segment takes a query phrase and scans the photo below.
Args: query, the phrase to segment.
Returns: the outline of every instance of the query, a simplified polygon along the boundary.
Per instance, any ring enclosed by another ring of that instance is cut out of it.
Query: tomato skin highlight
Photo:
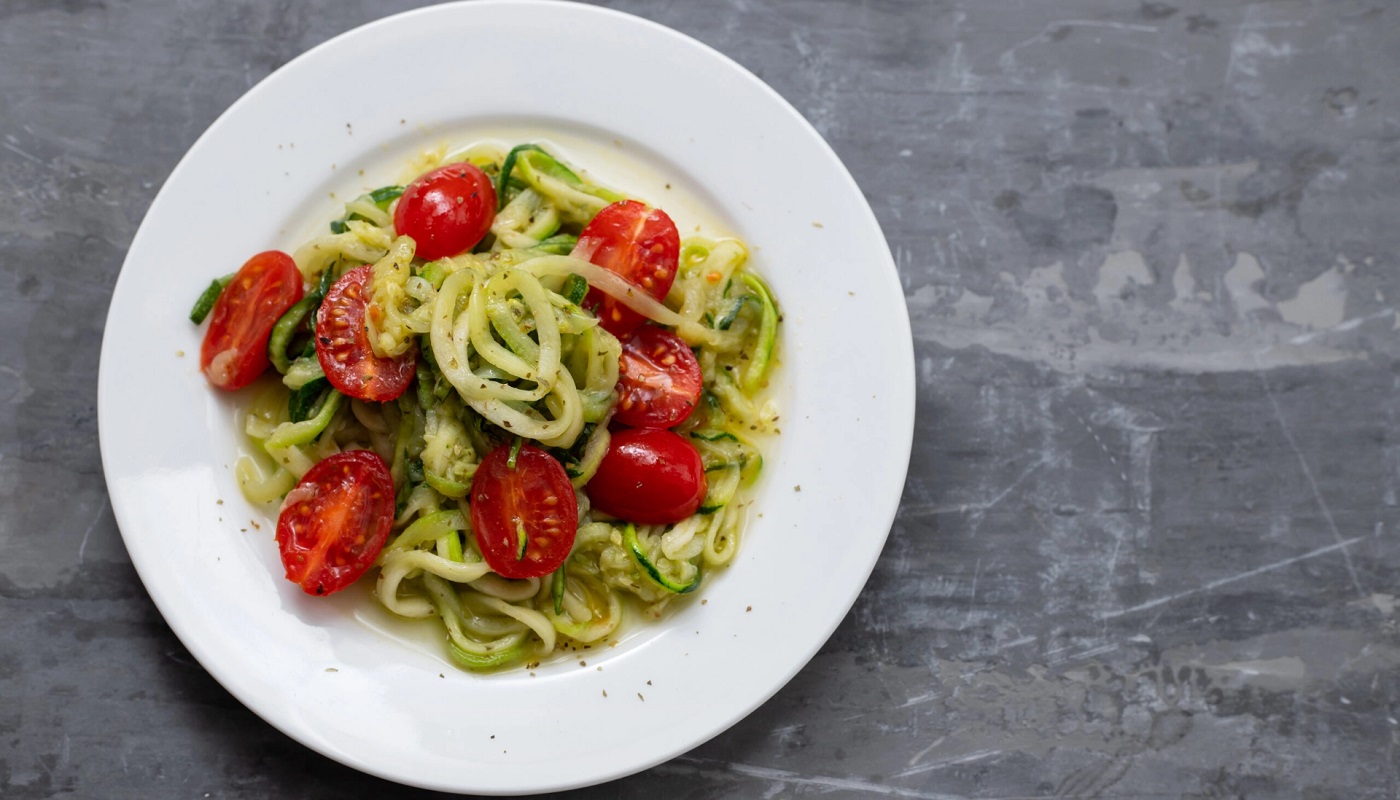
[[[618,399],[614,419],[624,425],[635,427],[672,428],[687,419],[697,406],[702,392],[703,380],[700,366],[693,352],[679,337],[666,329],[651,325],[641,325],[624,341],[619,363]]]
[[[528,445],[520,446],[513,468],[509,465],[511,445],[504,445],[495,449],[482,460],[474,476],[470,506],[472,527],[480,550],[489,568],[503,577],[514,579],[540,577],[555,571],[569,555],[577,532],[578,508],[573,488],[561,463],[541,449]],[[524,555],[520,557],[520,538],[522,530],[525,537]]]
[[[668,524],[678,522],[695,513],[707,493],[707,483],[700,454],[687,440],[670,430],[650,428],[635,428],[613,432],[609,448],[594,476],[585,487],[593,506],[606,513],[639,524]]]
[[[362,400],[383,402],[395,399],[402,394],[412,381],[416,371],[416,347],[398,358],[381,358],[373,352],[364,324],[372,276],[370,266],[366,265],[347,272],[329,290],[318,311],[315,329],[317,359],[333,387],[344,394]]]
[[[399,199],[394,214],[394,228],[399,234],[414,238],[417,257],[428,260],[458,255],[474,247],[488,232],[494,219],[497,202],[494,186],[482,170],[466,161],[444,166],[424,174],[410,184]]]
[[[211,311],[208,328],[202,344],[200,366],[210,383],[220,389],[235,390],[248,385],[266,370],[270,363],[267,353],[267,344],[276,321],[303,296],[302,277],[290,255],[280,251],[266,251],[255,255],[243,265],[217,299]]]
[[[622,277],[659,302],[665,297],[676,277],[680,245],[679,233],[672,219],[663,211],[633,200],[623,200],[603,208],[582,231],[573,253]],[[602,328],[623,339],[646,319],[621,302],[596,289],[590,289],[582,305],[598,315]]]
[[[368,570],[383,548],[393,524],[395,496],[392,478],[383,460],[370,450],[341,451],[315,464],[287,496],[279,513],[276,536],[287,579],[301,586],[306,593],[321,596],[337,592],[352,584]]]

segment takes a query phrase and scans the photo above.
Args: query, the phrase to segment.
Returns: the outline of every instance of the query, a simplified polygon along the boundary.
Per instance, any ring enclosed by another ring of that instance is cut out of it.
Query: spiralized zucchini
[[[734,560],[762,457],[755,437],[774,431],[776,407],[764,397],[774,364],[779,314],[770,289],[747,266],[749,251],[741,241],[694,236],[683,239],[676,281],[661,303],[617,275],[571,254],[578,235],[594,214],[623,195],[591,183],[543,148],[530,145],[509,149],[485,142],[451,154],[442,149],[414,159],[405,180],[453,160],[469,160],[486,171],[498,189],[499,207],[489,234],[473,252],[433,261],[417,258],[413,239],[395,234],[390,211],[402,188],[389,187],[352,199],[327,233],[298,248],[294,259],[309,286],[322,285],[356,267],[372,264],[371,300],[366,318],[370,344],[381,358],[418,351],[416,384],[396,400],[380,404],[344,398],[326,383],[311,345],[298,352],[296,339],[280,337],[285,376],[260,391],[246,414],[245,432],[258,447],[235,466],[239,483],[251,502],[275,503],[319,460],[346,449],[372,448],[389,464],[397,495],[395,530],[379,557],[374,595],[387,609],[406,618],[440,617],[449,655],[464,668],[485,670],[535,662],[555,651],[579,648],[613,638],[630,612],[654,619],[679,598],[692,596],[708,574]],[[587,287],[609,294],[652,321],[673,330],[696,352],[704,384],[701,406],[675,429],[700,451],[710,489],[698,513],[671,526],[634,526],[590,509],[586,488],[608,448],[622,345],[578,304]],[[490,572],[471,529],[470,488],[479,462],[490,450],[517,437],[533,441],[561,461],[575,488],[580,520],[570,556],[554,575],[510,581]]]

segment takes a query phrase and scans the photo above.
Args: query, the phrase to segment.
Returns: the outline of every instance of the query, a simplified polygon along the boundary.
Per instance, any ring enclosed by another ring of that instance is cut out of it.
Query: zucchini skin
[[[478,655],[467,651],[463,649],[449,639],[448,643],[449,653],[456,662],[462,666],[475,671],[490,670],[497,668],[523,658],[526,651],[524,646],[518,644],[510,647],[501,648],[487,655]]]
[[[195,325],[202,324],[212,310],[218,298],[230,282],[236,273],[231,273],[213,281],[199,296],[191,310],[189,318]]]
[[[278,372],[284,375],[290,370],[292,358],[288,354],[288,348],[309,317],[312,321],[308,328],[314,328],[315,315],[326,293],[334,282],[335,270],[327,269],[323,274],[317,286],[286,311],[275,323],[268,342],[268,356],[271,363]]]
[[[741,379],[741,386],[744,391],[751,394],[759,388],[768,369],[776,342],[779,314],[771,292],[763,280],[751,273],[745,273],[741,278],[749,289],[757,295],[762,308],[762,314],[758,336],[757,351]]]
[[[654,563],[646,556],[641,547],[635,525],[629,522],[626,526],[624,533],[624,544],[634,560],[653,581],[664,588],[676,594],[687,594],[694,591],[702,582],[703,570],[697,569],[695,578],[687,584],[679,584],[664,576]]]

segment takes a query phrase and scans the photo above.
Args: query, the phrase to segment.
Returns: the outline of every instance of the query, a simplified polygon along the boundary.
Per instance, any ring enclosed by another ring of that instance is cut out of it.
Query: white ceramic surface
[[[161,613],[199,662],[237,698],[280,730],[331,758],[394,781],[446,791],[515,794],[589,785],[635,772],[684,752],[731,726],[777,691],[813,656],[849,610],[876,562],[895,514],[908,463],[914,416],[913,358],[907,313],[893,260],[868,204],[836,156],[797,112],[758,79],[720,54],[672,30],[623,14],[569,3],[488,1],[427,8],[366,25],[307,52],[246,93],[198,140],[161,189],[132,245],[113,294],[101,358],[98,401],[102,455],[113,507],[132,560]],[[539,130],[539,138],[588,142],[668,179],[754,248],[754,264],[770,281],[785,313],[778,390],[783,416],[737,561],[703,588],[704,596],[657,624],[634,626],[622,645],[525,670],[482,676],[456,670],[371,610],[365,590],[314,600],[283,579],[272,535],[275,511],[247,505],[234,482],[240,398],[211,391],[197,368],[201,329],[188,323],[188,306],[208,282],[263,248],[292,249],[348,199],[426,146],[466,143],[476,131]]]

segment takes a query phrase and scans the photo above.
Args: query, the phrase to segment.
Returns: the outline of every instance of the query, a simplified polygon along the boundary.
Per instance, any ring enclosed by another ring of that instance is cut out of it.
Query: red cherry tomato
[[[287,579],[300,585],[307,594],[327,595],[347,587],[367,571],[384,546],[394,520],[395,492],[389,471],[382,459],[372,451],[357,450],[338,453],[315,464],[285,499],[279,514],[276,537]]]
[[[542,449],[526,445],[520,447],[513,467],[509,464],[511,446],[497,447],[483,459],[474,476],[470,506],[472,526],[485,561],[495,573],[511,579],[545,576],[559,568],[571,551],[577,530],[578,510],[573,488],[561,464]]]
[[[608,451],[586,489],[593,506],[606,513],[639,524],[665,524],[679,522],[694,513],[706,495],[707,484],[700,455],[693,445],[674,432],[662,429],[637,428],[621,430],[613,433]]]
[[[416,350],[396,358],[381,358],[373,352],[364,326],[371,278],[371,266],[363,266],[345,274],[330,288],[318,311],[315,329],[317,358],[330,383],[340,392],[359,399],[383,402],[397,398],[411,382],[416,370]]]
[[[254,256],[244,264],[218,298],[211,311],[210,322],[201,350],[201,368],[211,384],[221,389],[234,390],[250,384],[270,365],[266,347],[272,330],[279,317],[303,297],[302,278],[291,256],[279,251],[267,251]]]
[[[636,427],[671,428],[688,418],[699,402],[702,390],[702,374],[699,364],[690,348],[677,336],[669,331],[652,325],[642,325],[624,343],[619,363],[618,402],[614,419],[621,424]]]
[[[675,225],[665,212],[632,200],[624,200],[605,207],[584,227],[573,254],[616,273],[659,301],[665,297],[675,279],[679,254],[679,235]],[[644,317],[598,289],[591,289],[582,304],[598,315],[603,328],[622,339],[644,321]]]
[[[426,260],[433,260],[462,253],[474,247],[490,229],[496,209],[496,194],[491,181],[482,170],[469,163],[461,162],[447,165],[420,176],[406,188],[395,209],[394,226],[398,234],[414,238],[416,245],[416,256]]]

